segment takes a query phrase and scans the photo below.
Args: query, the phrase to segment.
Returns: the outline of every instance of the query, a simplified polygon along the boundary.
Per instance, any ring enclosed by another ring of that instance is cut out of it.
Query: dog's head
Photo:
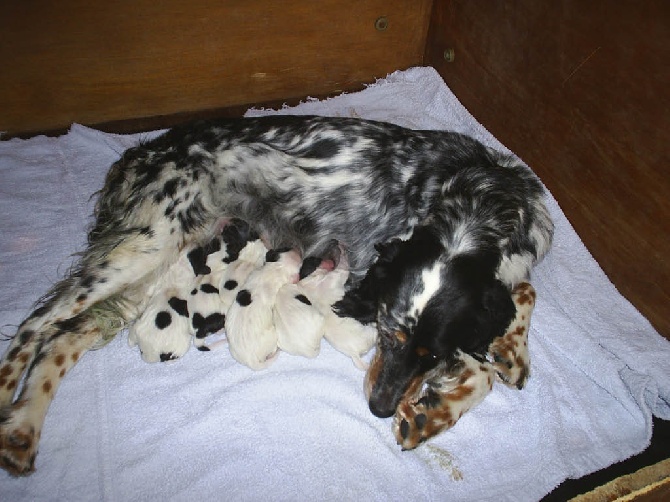
[[[421,383],[426,373],[444,361],[448,365],[457,348],[472,354],[485,354],[489,344],[497,336],[503,335],[516,312],[508,289],[494,277],[499,258],[495,253],[484,250],[452,255],[447,251],[433,229],[419,226],[408,241],[395,241],[378,247],[379,259],[369,272],[377,290],[378,305],[377,322],[379,332],[376,352],[366,375],[366,390],[371,411],[380,418],[393,415],[400,400],[409,387]]]

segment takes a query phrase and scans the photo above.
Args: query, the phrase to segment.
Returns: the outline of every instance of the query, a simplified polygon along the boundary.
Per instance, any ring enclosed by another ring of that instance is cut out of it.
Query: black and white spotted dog
[[[146,305],[147,293],[185,249],[208,242],[230,217],[248,222],[272,248],[294,247],[304,258],[328,256],[333,239],[344,247],[351,268],[347,291],[378,307],[379,353],[369,371],[371,410],[382,416],[391,414],[408,379],[441,358],[452,359],[455,349],[477,352],[512,320],[509,287],[527,276],[532,265],[545,254],[551,242],[552,225],[542,199],[542,187],[529,170],[468,137],[445,131],[413,131],[389,124],[348,118],[294,117],[284,116],[203,122],[175,128],[153,140],[130,149],[111,167],[96,205],[94,225],[88,236],[89,245],[70,274],[51,290],[39,307],[22,323],[0,366],[0,464],[15,476],[32,472],[45,414],[63,376],[84,352],[103,344],[117,333],[119,326],[136,318]],[[378,255],[378,244],[384,245],[380,265],[364,291],[356,290]],[[417,362],[419,370],[403,369],[391,352],[396,351],[406,366]],[[340,310],[348,315],[346,295]],[[369,284],[380,280],[384,289]],[[374,312],[358,314],[374,318]]]

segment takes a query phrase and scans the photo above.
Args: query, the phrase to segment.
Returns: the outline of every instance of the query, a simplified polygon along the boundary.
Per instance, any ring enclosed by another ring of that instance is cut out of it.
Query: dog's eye
[[[423,346],[418,346],[415,350],[416,354],[422,359],[426,361],[436,361],[438,357],[434,354],[427,348]]]

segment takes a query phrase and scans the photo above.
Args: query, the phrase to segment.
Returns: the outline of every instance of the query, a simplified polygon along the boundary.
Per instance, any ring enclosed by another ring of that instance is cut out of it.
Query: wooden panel
[[[121,0],[113,2],[92,2],[84,0],[12,0],[4,2],[0,23],[0,62],[4,71],[0,83],[0,129],[11,133],[61,128],[75,121],[88,124],[201,110],[310,95],[324,95],[357,88],[392,71],[422,63],[431,0],[329,0],[284,2],[272,0],[162,0]],[[386,15],[389,25],[383,32],[375,29],[375,19]]]
[[[482,0],[436,0],[425,60],[435,65],[460,100],[492,133],[529,163],[547,184],[590,251],[624,296],[631,300],[665,337],[670,337],[670,91],[670,3],[665,0],[632,1],[574,0],[543,2],[532,0],[509,0],[501,3]],[[442,55],[447,46],[455,49],[455,62],[447,64]],[[602,315],[606,315],[610,306],[602,305]]]

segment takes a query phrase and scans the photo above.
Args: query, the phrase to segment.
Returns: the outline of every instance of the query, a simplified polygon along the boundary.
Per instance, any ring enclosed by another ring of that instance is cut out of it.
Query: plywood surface
[[[59,129],[75,122],[90,124],[182,113],[312,95],[324,95],[361,88],[363,82],[370,82],[393,71],[422,63],[431,0],[329,0],[290,2],[267,0],[203,0],[181,1],[123,0],[108,2],[31,0],[5,2],[0,17],[0,62],[4,71],[0,83],[0,130],[12,133]],[[387,18],[386,30],[377,30],[374,22],[381,17]]]
[[[426,59],[436,66],[460,100],[492,133],[529,163],[552,191],[581,238],[621,293],[629,299],[666,338],[670,337],[670,117],[670,2],[659,0],[613,2],[609,0],[544,2],[525,0],[491,2],[480,0],[436,0]],[[451,64],[443,60],[444,49],[454,48],[455,59]]]

